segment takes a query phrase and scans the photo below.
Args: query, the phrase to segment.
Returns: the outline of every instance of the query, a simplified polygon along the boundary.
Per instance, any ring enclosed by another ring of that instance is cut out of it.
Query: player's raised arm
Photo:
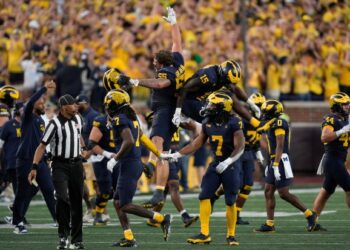
[[[178,52],[182,54],[182,44],[181,35],[179,27],[177,23],[176,14],[173,8],[169,7],[167,9],[168,15],[165,17],[164,15],[163,17],[167,22],[171,24],[171,31],[173,44],[172,47],[172,52]]]

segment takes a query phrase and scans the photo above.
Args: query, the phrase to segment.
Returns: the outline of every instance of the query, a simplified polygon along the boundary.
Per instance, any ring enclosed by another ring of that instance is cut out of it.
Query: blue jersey
[[[178,52],[173,52],[173,60],[174,62],[172,66],[164,67],[160,69],[157,73],[156,78],[169,79],[171,83],[168,87],[161,89],[153,89],[151,99],[151,106],[154,111],[157,107],[164,106],[170,106],[168,105],[174,106],[176,103],[176,93],[183,85],[185,80],[184,61],[183,56]]]
[[[97,128],[101,131],[102,135],[102,137],[98,143],[97,144],[104,150],[111,152],[115,152],[115,148],[116,148],[114,140],[114,134],[111,125],[108,125],[108,116],[106,115],[101,115],[96,117],[93,121],[92,126]]]
[[[237,131],[242,130],[243,126],[241,119],[237,116],[231,116],[228,122],[221,125],[218,125],[213,123],[209,123],[205,121],[203,122],[202,127],[203,132],[209,139],[211,149],[214,154],[214,161],[222,161],[231,156],[234,149],[234,133]]]
[[[289,153],[290,138],[290,134],[289,125],[287,121],[283,119],[280,118],[275,120],[275,121],[271,126],[271,127],[267,132],[268,145],[269,149],[269,154],[271,158],[275,158],[276,146],[277,148],[276,137],[279,135],[284,135],[284,141],[283,152],[281,153]]]
[[[18,149],[20,143],[21,133],[21,124],[16,119],[12,119],[4,124],[0,137],[1,140],[4,141],[3,148],[4,157],[6,169],[14,169],[16,164],[16,153]]]
[[[82,136],[86,145],[87,145],[89,137],[91,131],[94,118],[98,116],[99,114],[97,111],[90,107],[81,115],[82,115],[84,123],[83,122]]]
[[[255,130],[257,129],[253,127],[247,120],[243,120],[243,125],[244,129],[243,129],[245,140],[245,151],[257,150],[259,147],[259,143],[261,139],[262,135]]]
[[[21,126],[22,135],[19,148],[18,147],[17,156],[18,158],[23,159],[32,160],[36,149],[41,142],[41,138],[45,129],[45,124],[43,119],[39,116],[33,113],[34,103],[47,91],[46,87],[43,87],[32,96],[31,97],[24,109],[24,113]]]
[[[116,151],[117,153],[120,149],[123,141],[121,137],[121,134],[124,129],[128,128],[130,129],[135,142],[135,143],[129,151],[124,155],[120,158],[120,160],[131,159],[137,159],[137,160],[141,159],[140,135],[140,125],[138,121],[133,121],[128,118],[125,114],[120,114],[120,115],[114,118],[112,124],[115,137],[116,147]]]
[[[324,144],[325,152],[336,153],[341,156],[344,160],[345,162],[348,146],[349,148],[350,133],[347,133],[343,134],[339,137],[331,142],[325,143]],[[326,127],[330,127],[333,131],[336,131],[340,129],[344,126],[348,124],[348,123],[347,119],[345,119],[335,114],[329,114],[324,116],[322,124],[322,128]]]
[[[205,100],[212,92],[216,91],[229,84],[228,80],[226,80],[226,78],[221,77],[219,71],[219,65],[208,65],[203,68],[199,69],[188,81],[192,80],[190,79],[198,78],[201,84],[201,88],[197,91],[188,93],[187,98],[190,99]]]

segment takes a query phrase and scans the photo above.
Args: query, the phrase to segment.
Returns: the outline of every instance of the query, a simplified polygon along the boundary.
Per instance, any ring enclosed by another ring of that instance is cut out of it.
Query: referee
[[[52,176],[57,199],[56,210],[57,216],[59,241],[57,249],[66,249],[68,246],[68,238],[70,230],[70,218],[71,220],[71,242],[70,249],[85,249],[82,240],[82,209],[83,187],[83,173],[82,158],[86,153],[85,151],[80,154],[81,149],[85,149],[83,141],[81,137],[82,119],[77,113],[77,106],[73,97],[67,94],[60,97],[58,101],[59,108],[59,114],[50,121],[45,131],[40,144],[36,149],[34,157],[31,171],[28,177],[30,183],[36,176],[36,170],[41,159],[45,151],[46,146],[50,143],[52,156]]]

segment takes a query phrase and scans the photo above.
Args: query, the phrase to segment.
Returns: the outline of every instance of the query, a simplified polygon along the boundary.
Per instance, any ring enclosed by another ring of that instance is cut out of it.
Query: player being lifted
[[[198,136],[188,145],[183,148],[178,152],[171,154],[161,154],[162,158],[171,160],[175,160],[183,156],[194,152],[209,140],[211,148],[214,154],[214,160],[208,168],[203,178],[201,186],[201,192],[199,196],[200,204],[200,219],[201,229],[200,234],[188,238],[187,242],[192,244],[205,243],[210,243],[211,241],[209,226],[211,211],[211,198],[213,198],[218,187],[222,184],[224,188],[225,194],[227,229],[226,240],[229,245],[239,245],[235,238],[235,233],[237,216],[235,203],[240,183],[239,176],[240,167],[237,167],[236,162],[243,153],[244,149],[245,141],[242,129],[242,120],[237,116],[231,114],[232,110],[232,99],[227,95],[223,93],[214,93],[208,96],[206,104],[201,113],[205,118],[202,124],[202,130]]]
[[[249,113],[247,109],[242,106],[237,99],[247,102],[250,107],[255,113],[257,118],[260,118],[260,109],[249,99],[244,91],[240,89],[237,85],[241,80],[241,69],[238,63],[232,59],[219,64],[206,66],[200,69],[189,79],[188,79],[183,87],[180,91],[179,97],[177,99],[176,110],[174,115],[172,121],[176,126],[179,126],[183,119],[182,113],[186,116],[191,118],[198,122],[201,122],[203,118],[199,114],[200,109],[203,107],[206,97],[210,94],[224,87],[228,89],[231,93],[230,95],[234,103],[233,109],[243,118],[247,120],[255,127],[260,126],[260,122]]]
[[[273,100],[266,100],[263,104],[261,108],[263,119],[266,120],[276,119],[267,132],[267,137],[269,148],[269,153],[271,161],[271,165],[265,170],[266,179],[265,190],[265,195],[267,215],[267,220],[260,228],[253,230],[256,232],[275,232],[274,219],[274,212],[276,203],[275,200],[275,191],[277,190],[280,197],[304,213],[308,223],[306,228],[312,229],[316,226],[317,214],[309,209],[294,195],[289,192],[289,186],[292,182],[293,176],[288,154],[289,154],[289,126],[286,120],[280,118],[280,116],[283,112],[283,106],[279,101]]]
[[[148,210],[140,206],[133,204],[132,200],[137,188],[137,183],[143,171],[143,166],[141,162],[141,152],[140,143],[142,143],[151,151],[156,155],[160,155],[155,146],[145,135],[141,134],[140,125],[137,119],[136,114],[130,106],[130,97],[126,92],[120,89],[116,89],[107,93],[104,100],[105,109],[111,121],[115,138],[117,153],[107,162],[107,168],[111,170],[118,164],[118,169],[117,186],[114,195],[114,205],[119,219],[124,232],[124,237],[118,242],[114,246],[123,247],[132,247],[136,246],[136,242],[132,233],[127,216],[128,213],[147,218],[152,219],[160,223],[164,234],[164,240],[168,240],[170,230],[171,218],[171,214],[163,215],[159,213]]]
[[[162,50],[156,53],[153,63],[156,71],[156,79],[130,79],[128,83],[132,86],[141,86],[153,89],[152,90],[151,101],[151,108],[154,113],[150,137],[160,152],[165,152],[169,151],[171,138],[176,129],[171,120],[175,111],[176,101],[176,92],[183,86],[185,77],[184,66],[184,59],[182,55],[182,44],[180,30],[177,23],[175,11],[169,7],[167,17],[162,17],[171,24],[172,43],[173,41],[172,51]],[[150,208],[164,202],[164,192],[169,174],[169,167],[168,162],[158,161],[155,155],[151,154],[148,162],[155,168],[157,165],[156,189],[152,198],[144,203],[144,207]]]
[[[333,194],[337,185],[338,185],[344,189],[346,196],[346,203],[350,208],[350,176],[345,166],[345,162],[349,151],[350,129],[350,125],[348,120],[350,108],[350,99],[348,95],[342,92],[338,92],[330,97],[329,104],[332,113],[326,115],[323,120],[322,125],[322,129],[321,140],[324,144],[325,152],[320,165],[323,173],[325,177],[323,182],[323,186],[317,196],[314,202],[313,208],[319,217],[323,209],[330,196]],[[314,229],[315,231],[323,229],[318,223]]]

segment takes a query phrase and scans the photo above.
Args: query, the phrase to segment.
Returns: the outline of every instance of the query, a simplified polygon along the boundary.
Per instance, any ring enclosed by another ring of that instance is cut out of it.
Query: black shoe
[[[96,213],[93,224],[95,226],[103,226],[107,225],[107,220],[103,220],[102,215],[101,213]]]
[[[164,191],[160,190],[156,190],[152,198],[141,205],[145,208],[153,208],[159,205],[165,204],[164,203]]]
[[[327,231],[327,229],[323,227],[318,223],[317,222],[313,231],[315,232],[316,231]]]
[[[26,227],[23,222],[21,222],[17,225],[16,225],[14,230],[13,233],[18,234],[26,234],[28,232],[26,228]]]
[[[170,214],[166,214],[165,216],[164,214],[164,219],[162,223],[161,221],[161,226],[163,233],[163,237],[165,241],[168,241],[170,235],[171,229],[172,216]]]
[[[187,215],[187,216],[182,217],[182,220],[184,224],[184,227],[188,228],[186,227],[188,227],[199,219],[199,216],[191,216]]]
[[[318,217],[316,213],[317,212],[312,212],[312,216],[311,214],[310,216],[306,218],[308,222],[307,229],[307,231],[311,232],[314,231],[314,230],[316,226]]]
[[[239,244],[239,243],[235,238],[234,236],[230,236],[226,238],[226,240],[228,244],[228,245],[233,246],[238,246]]]
[[[267,233],[271,233],[275,232],[275,228],[274,226],[270,226],[266,224],[262,224],[260,228],[254,229],[254,232],[260,232]]]
[[[137,243],[135,239],[131,240],[128,240],[124,238],[122,238],[119,242],[115,242],[113,245],[113,246],[118,247],[137,247]]]
[[[207,236],[201,233],[197,235],[195,235],[187,239],[187,242],[191,244],[209,244],[211,242],[211,238],[210,235],[207,235]]]
[[[68,249],[69,245],[69,242],[67,238],[63,237],[61,239],[60,237],[57,247],[57,249]]]
[[[70,244],[69,250],[70,249],[85,249],[85,248],[82,242],[77,242]]]
[[[239,225],[248,225],[251,224],[247,221],[244,221],[241,217],[238,217],[237,220],[236,224]]]

